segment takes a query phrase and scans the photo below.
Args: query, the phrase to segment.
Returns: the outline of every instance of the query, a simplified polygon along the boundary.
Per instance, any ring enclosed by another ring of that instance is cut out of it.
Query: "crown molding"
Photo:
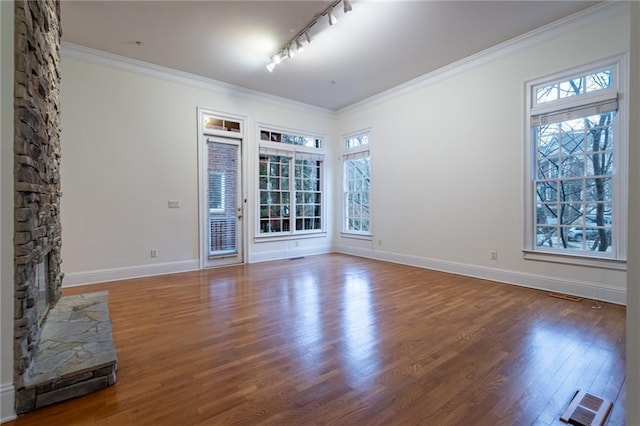
[[[630,13],[630,1],[607,1],[567,17],[538,28],[520,36],[494,46],[406,82],[346,107],[337,110],[338,117],[361,111],[452,77],[478,67],[482,66],[559,37],[565,34],[613,17]]]
[[[263,103],[273,106],[305,111],[310,113],[317,114],[330,118],[337,118],[335,111],[250,89],[162,66],[102,51],[63,41],[61,45],[61,51],[62,59],[68,58],[93,64],[106,66],[121,70],[151,77],[171,82],[211,91],[222,95],[235,97]]]

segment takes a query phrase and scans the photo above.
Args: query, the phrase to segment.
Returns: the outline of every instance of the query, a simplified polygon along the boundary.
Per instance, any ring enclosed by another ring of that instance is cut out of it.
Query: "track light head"
[[[266,65],[266,67],[269,72],[273,72],[276,66],[276,63],[273,61]]]
[[[352,11],[352,6],[349,0],[342,0],[343,4],[343,9],[345,14],[346,14]]]
[[[311,44],[311,38],[309,33],[309,29],[308,29],[304,31],[304,33],[306,40],[308,44]]]
[[[301,42],[299,37],[295,39],[295,46],[297,51],[299,52],[304,50],[304,48]]]
[[[278,64],[282,61],[283,58],[281,53],[278,53],[274,55],[272,59],[272,62],[277,65]]]
[[[337,23],[337,19],[333,13],[333,11],[332,9],[327,12],[327,14],[328,20],[330,25],[334,25]]]

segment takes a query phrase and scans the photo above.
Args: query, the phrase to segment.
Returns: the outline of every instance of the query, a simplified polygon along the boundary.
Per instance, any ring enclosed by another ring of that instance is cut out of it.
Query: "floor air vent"
[[[599,426],[603,425],[612,407],[612,402],[598,397],[580,390],[575,393],[569,405],[560,418],[563,422],[579,426]]]
[[[579,302],[583,299],[580,297],[566,294],[552,292],[548,293],[549,296],[576,302]]]

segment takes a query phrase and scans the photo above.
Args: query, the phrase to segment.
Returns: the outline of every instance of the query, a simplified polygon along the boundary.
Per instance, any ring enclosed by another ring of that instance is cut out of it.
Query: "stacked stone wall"
[[[41,0],[35,1],[15,0],[15,41],[14,118],[15,122],[14,139],[14,224],[15,270],[14,274],[15,296],[14,319],[14,374],[18,400],[30,373],[41,332],[41,325],[38,320],[38,286],[36,280],[36,266],[43,261],[48,261],[49,305],[53,305],[60,297],[63,274],[61,273],[60,168],[60,112],[59,97],[60,75],[60,3],[56,0]]]

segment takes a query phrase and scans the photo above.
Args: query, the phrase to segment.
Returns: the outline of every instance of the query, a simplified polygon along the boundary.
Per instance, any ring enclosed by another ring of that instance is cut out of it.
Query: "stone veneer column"
[[[60,115],[59,96],[60,74],[60,4],[58,0],[41,0],[35,1],[15,0],[15,95],[14,168],[15,208],[14,215],[15,279],[14,338],[14,378],[19,402],[21,391],[29,377],[30,370],[41,332],[37,317],[37,284],[35,280],[36,265],[48,257],[50,306],[60,298],[62,277],[60,265],[61,237],[60,204]]]

